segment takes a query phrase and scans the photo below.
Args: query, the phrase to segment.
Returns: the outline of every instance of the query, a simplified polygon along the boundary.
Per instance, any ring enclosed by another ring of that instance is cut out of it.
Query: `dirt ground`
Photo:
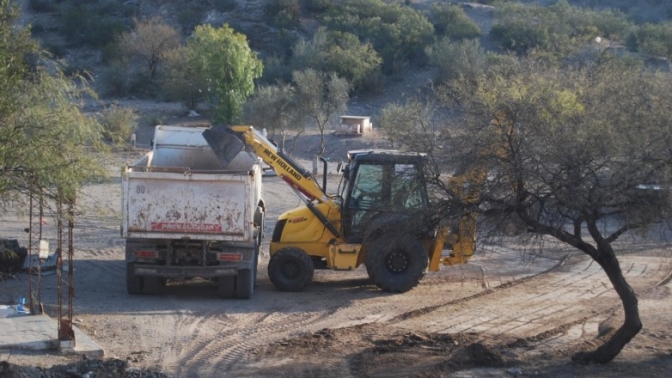
[[[301,293],[276,292],[266,273],[269,239],[264,242],[257,286],[252,300],[223,300],[217,297],[215,285],[202,279],[169,284],[164,293],[156,296],[131,296],[126,293],[123,240],[119,235],[120,180],[114,177],[111,182],[87,186],[79,200],[86,212],[77,218],[75,230],[74,324],[104,348],[106,358],[133,368],[179,377],[223,376],[240,377],[491,377],[543,376],[574,377],[666,376],[672,367],[670,279],[672,258],[666,245],[635,237],[625,238],[619,247],[624,253],[619,257],[627,279],[639,295],[644,328],[613,362],[605,366],[582,366],[571,363],[570,357],[573,352],[594,348],[623,319],[617,298],[601,269],[590,260],[550,240],[544,241],[543,253],[512,240],[480,245],[477,256],[468,265],[443,268],[440,272],[428,274],[418,288],[404,294],[383,293],[371,284],[362,268],[352,272],[316,271],[314,283]],[[269,210],[266,232],[269,236],[279,213],[300,202],[278,177],[264,177],[264,191]],[[0,357],[16,369],[78,362],[82,358],[50,352],[2,351]],[[27,275],[21,274],[0,284],[0,303],[7,303],[27,294]],[[42,301],[47,314],[56,317],[56,275],[45,275],[42,284]],[[28,221],[18,212],[2,216],[2,237],[25,237],[21,231]],[[42,231],[48,236],[54,226],[47,220]],[[125,159],[133,159],[143,151],[126,152]],[[330,176],[330,187],[335,188],[339,177]]]

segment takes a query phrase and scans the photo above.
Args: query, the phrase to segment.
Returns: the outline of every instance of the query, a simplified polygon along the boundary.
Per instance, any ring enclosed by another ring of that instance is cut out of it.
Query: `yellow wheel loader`
[[[321,187],[312,173],[297,163],[251,126],[213,126],[202,134],[215,153],[225,165],[244,148],[263,160],[288,184],[303,201],[305,205],[284,212],[276,222],[270,245],[269,277],[276,288],[282,291],[300,291],[313,280],[314,269],[353,270],[363,264],[374,284],[384,291],[402,293],[412,289],[421,281],[427,269],[437,271],[440,265],[466,264],[474,251],[475,221],[469,213],[462,216],[457,232],[450,232],[450,227],[427,221],[430,205],[424,177],[424,166],[428,157],[421,153],[406,153],[390,150],[367,150],[349,151],[346,165],[340,169],[342,178],[336,193],[326,194],[326,160],[324,166],[324,179]],[[444,244],[453,247],[444,254]]]

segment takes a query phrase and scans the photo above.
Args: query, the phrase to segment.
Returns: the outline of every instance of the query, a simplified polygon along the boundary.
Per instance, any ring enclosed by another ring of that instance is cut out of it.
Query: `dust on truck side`
[[[127,291],[131,294],[158,294],[167,282],[199,277],[216,281],[219,297],[249,299],[252,295],[256,278],[259,247],[262,239],[265,206],[262,197],[262,170],[259,161],[244,152],[239,153],[228,166],[224,167],[202,136],[204,127],[164,126],[159,124],[155,130],[152,150],[138,161],[122,169],[122,237],[126,238]]]

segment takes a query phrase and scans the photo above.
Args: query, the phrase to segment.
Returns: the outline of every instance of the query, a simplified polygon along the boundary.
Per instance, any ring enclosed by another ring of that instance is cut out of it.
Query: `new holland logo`
[[[292,177],[298,181],[302,180],[302,176],[291,167],[288,163],[268,149],[264,149],[263,153],[271,159],[275,163],[288,173]]]

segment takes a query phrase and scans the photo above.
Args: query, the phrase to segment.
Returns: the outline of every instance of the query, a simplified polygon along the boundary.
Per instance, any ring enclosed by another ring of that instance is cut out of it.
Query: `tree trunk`
[[[324,127],[323,127],[321,128],[320,129],[320,149],[318,155],[318,156],[322,156],[324,153],[326,148],[325,141],[324,131]]]
[[[611,246],[599,246],[597,256],[593,258],[602,267],[620,298],[623,305],[625,316],[625,320],[622,326],[615,332],[613,336],[602,345],[592,352],[580,352],[572,356],[572,360],[579,363],[596,363],[605,364],[613,360],[620,352],[625,345],[631,341],[634,336],[638,334],[642,327],[638,309],[638,301],[635,293],[631,286],[627,283],[623,275],[618,261]]]

